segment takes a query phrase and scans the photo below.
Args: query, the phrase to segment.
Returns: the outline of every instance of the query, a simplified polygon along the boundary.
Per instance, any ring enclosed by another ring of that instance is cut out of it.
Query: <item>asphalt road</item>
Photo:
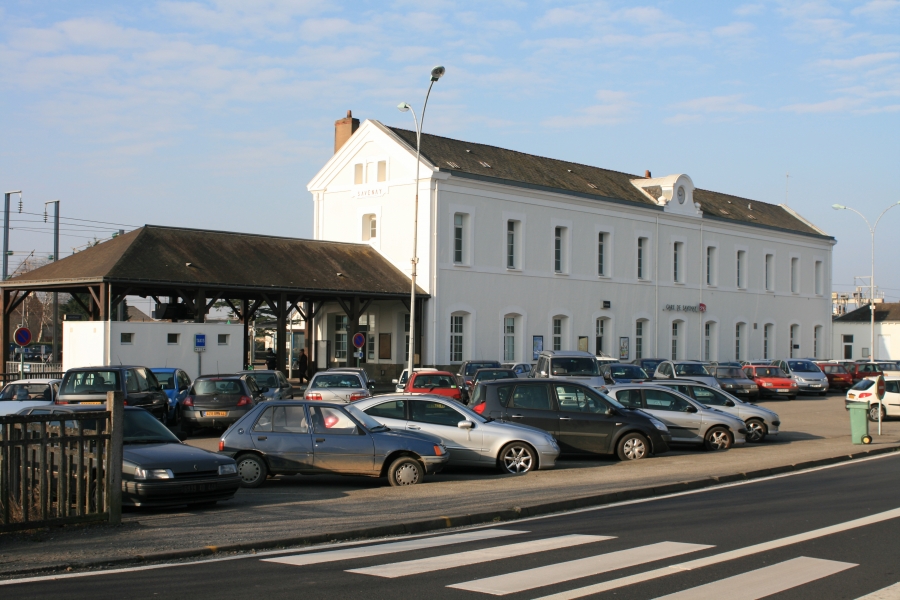
[[[511,598],[575,597],[656,598],[682,592],[673,598],[697,600],[709,599],[800,598],[806,599],[859,598],[900,582],[900,567],[896,559],[900,541],[900,455],[887,456],[738,485],[621,505],[431,535],[191,563],[9,584],[3,583],[3,597],[112,599],[127,598],[266,598],[475,598],[506,594]],[[899,587],[883,598],[900,598]]]

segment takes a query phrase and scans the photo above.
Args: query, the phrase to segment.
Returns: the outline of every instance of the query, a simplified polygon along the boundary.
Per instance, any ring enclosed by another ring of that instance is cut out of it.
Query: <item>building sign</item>
[[[540,354],[543,350],[543,336],[535,335],[533,338],[533,360],[538,360]]]
[[[701,303],[696,305],[668,304],[664,305],[663,311],[684,312],[702,313],[706,312],[707,308],[705,304]]]
[[[355,198],[382,197],[386,192],[387,186],[384,182],[376,184],[360,185],[354,187],[352,191],[352,196]]]
[[[620,337],[619,344],[619,360],[628,360],[630,351],[629,346],[630,337]]]

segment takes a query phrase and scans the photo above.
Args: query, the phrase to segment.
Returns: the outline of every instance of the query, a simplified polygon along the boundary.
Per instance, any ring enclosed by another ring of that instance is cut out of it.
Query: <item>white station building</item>
[[[795,357],[831,358],[831,253],[836,240],[785,205],[775,205],[697,188],[689,175],[637,176],[423,133],[421,143],[419,198],[418,285],[430,296],[424,303],[420,364],[446,366],[472,359],[531,362],[540,349],[586,350],[630,361],[636,358],[738,360]],[[315,206],[315,239],[369,244],[403,272],[410,274],[415,186],[415,133],[368,120],[361,124],[349,116],[336,122],[335,153],[308,185]],[[365,362],[397,365],[405,362],[408,309],[398,302],[376,304],[359,321],[368,338]],[[331,362],[345,362],[348,355],[346,315],[338,305],[325,307],[316,320],[317,339],[330,341]]]

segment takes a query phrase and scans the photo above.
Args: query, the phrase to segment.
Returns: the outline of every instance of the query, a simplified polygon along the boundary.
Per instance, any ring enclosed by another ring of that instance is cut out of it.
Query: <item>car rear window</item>
[[[692,363],[679,363],[674,365],[676,375],[698,376],[709,376],[710,374],[702,364]]]
[[[635,365],[614,365],[609,367],[610,373],[613,378],[632,379],[647,379],[649,378],[646,372],[641,368]]]
[[[854,385],[853,385],[851,389],[856,390],[866,390],[870,388],[874,383],[874,381],[867,379],[863,379],[859,381]]]
[[[52,393],[48,384],[10,384],[5,386],[0,394],[0,401],[9,401],[13,400],[20,401],[38,401],[43,400],[49,402],[53,400]]]
[[[720,378],[730,378],[743,379],[745,376],[743,372],[740,368],[728,367],[725,368],[719,367],[715,369],[715,377]]]
[[[425,375],[417,374],[412,383],[413,388],[457,388],[456,384],[451,375]]]
[[[361,382],[358,376],[351,374],[325,374],[315,376],[311,386],[309,387],[316,388],[360,388],[364,387]]]
[[[67,373],[63,382],[61,395],[104,395],[110,391],[118,391],[121,389],[120,384],[120,375],[118,371],[106,370],[79,371]]]
[[[263,374],[255,374],[251,375],[258,385],[262,387],[269,387],[270,389],[279,387],[278,379],[275,374],[269,373]]]
[[[159,383],[164,390],[175,390],[175,372],[164,372],[160,373],[154,372],[155,375]]]
[[[514,370],[505,370],[481,370],[476,373],[475,380],[478,381],[487,381],[508,378],[515,378],[516,374]]]
[[[755,369],[757,377],[786,377],[786,375],[782,372],[780,368],[776,367],[756,367]]]
[[[793,372],[808,373],[816,373],[821,372],[817,365],[809,361],[788,361],[788,365]]]
[[[201,379],[195,381],[193,387],[193,395],[199,396],[221,394],[240,394],[242,392],[239,380],[219,379]]]
[[[468,376],[474,375],[477,370],[485,368],[500,368],[501,366],[499,362],[483,362],[481,363],[470,363],[466,366],[464,374]]]
[[[834,364],[836,365],[826,365],[820,366],[824,373],[829,374],[846,374],[847,370],[841,365]]]

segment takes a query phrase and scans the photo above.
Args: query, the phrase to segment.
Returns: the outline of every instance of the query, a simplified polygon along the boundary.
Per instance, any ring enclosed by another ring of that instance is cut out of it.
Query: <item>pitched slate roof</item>
[[[407,297],[410,292],[410,279],[369,245],[147,225],[125,234],[1,283],[5,287],[98,283],[166,284],[250,291],[321,292]]]
[[[875,305],[875,322],[896,322],[900,321],[900,303],[881,303]],[[865,305],[841,316],[834,319],[833,322],[840,323],[858,322],[861,323],[870,323],[871,319],[871,311],[869,305]]]
[[[421,137],[421,155],[442,171],[448,171],[456,175],[496,180],[552,191],[574,193],[583,197],[627,202],[658,208],[657,204],[630,182],[643,177],[587,165],[533,155],[488,145],[469,142],[423,133]],[[721,219],[753,226],[762,226],[822,237],[831,238],[785,207],[697,188],[694,192],[694,201],[700,203],[705,218]],[[415,151],[415,132],[393,127],[388,128]]]

